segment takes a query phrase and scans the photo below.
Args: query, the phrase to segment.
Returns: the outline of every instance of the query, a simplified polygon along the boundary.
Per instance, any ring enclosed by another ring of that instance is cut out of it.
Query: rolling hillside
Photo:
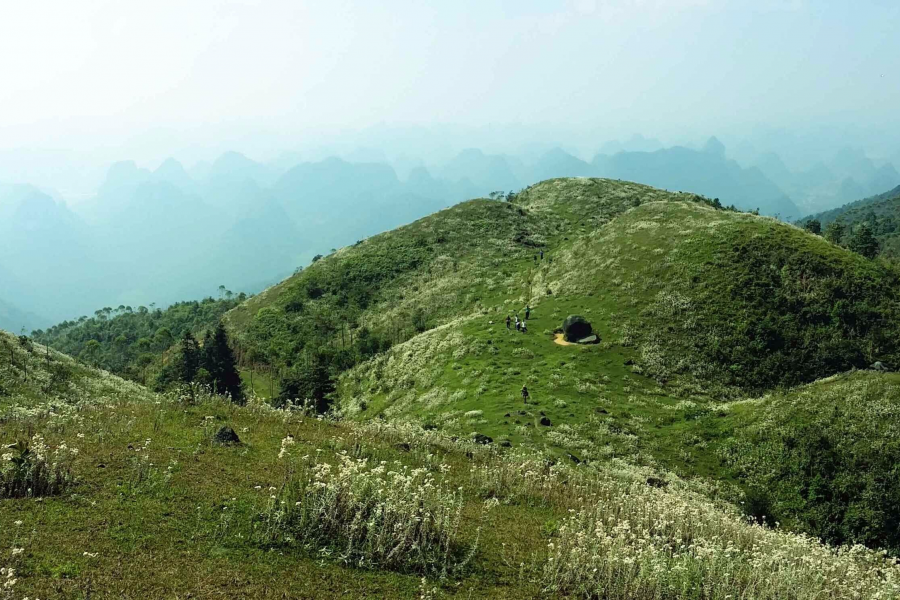
[[[840,550],[804,537],[749,522],[733,507],[709,497],[714,490],[665,473],[610,460],[592,465],[548,462],[541,454],[491,448],[411,425],[322,421],[299,411],[279,411],[252,398],[246,407],[203,393],[192,400],[177,394],[159,395],[0,331],[0,549],[0,575],[4,597],[158,598],[188,596],[293,597],[490,598],[587,597],[644,598],[891,598],[900,593],[900,568],[881,554],[860,548]],[[222,426],[232,427],[240,441],[223,442]]]
[[[266,360],[291,367],[303,352],[318,352],[321,346],[349,352],[353,330],[363,327],[394,345],[440,325],[443,332],[472,323],[487,339],[502,335],[497,325],[508,315],[532,305],[536,319],[525,344],[549,334],[569,313],[582,313],[594,320],[606,343],[632,354],[637,367],[660,383],[689,389],[757,391],[807,382],[879,360],[893,363],[898,351],[891,334],[898,300],[893,272],[795,228],[771,219],[713,208],[699,197],[610,180],[562,179],[531,186],[509,203],[480,200],[465,203],[340,251],[242,304],[228,315],[234,331]]]
[[[255,391],[277,406],[313,400],[323,408],[329,399],[347,427],[407,427],[511,453],[519,452],[597,468],[616,463],[643,470],[652,481],[684,477],[708,496],[740,507],[753,518],[774,517],[797,531],[809,532],[835,543],[863,543],[896,551],[900,541],[881,514],[895,504],[893,488],[878,487],[896,453],[889,441],[897,421],[892,412],[895,376],[865,371],[874,361],[897,366],[897,283],[893,270],[775,219],[727,210],[706,199],[619,181],[576,178],[544,181],[505,201],[473,200],[337,251],[231,310],[225,315],[246,374],[256,372]],[[841,442],[862,429],[885,459],[872,468],[873,481],[852,490],[805,497],[802,504],[739,459],[754,455],[741,447],[764,448],[767,457],[789,456],[790,445],[801,439],[810,462],[834,465],[833,471],[792,473],[789,458],[771,463],[804,486],[835,485],[867,459],[855,445]],[[569,314],[581,314],[592,322],[600,343],[585,346],[560,344],[556,331]],[[817,413],[791,413],[789,397],[815,405],[819,395],[842,412],[824,440],[815,438]],[[884,408],[885,428],[871,429],[869,411],[852,410],[855,385],[868,385]],[[530,309],[528,334],[506,330],[505,317]],[[779,436],[752,441],[765,417],[775,419]],[[94,324],[100,336],[107,328],[129,330],[127,314]],[[851,371],[847,394],[833,394],[830,376]],[[836,526],[822,529],[819,514],[832,514]],[[519,393],[524,384],[531,393],[526,404]],[[75,352],[80,338],[65,333]]]
[[[411,421],[464,437],[487,436],[497,443],[595,462],[619,457],[631,463],[742,485],[724,453],[737,428],[756,414],[739,400],[881,362],[896,365],[897,281],[890,270],[795,227],[768,218],[717,209],[699,197],[610,180],[564,179],[534,185],[508,203],[479,200],[465,203],[335,253],[234,309],[226,316],[245,351],[289,380],[311,363],[325,363],[337,379],[335,402],[344,415],[356,420]],[[555,332],[569,313],[586,316],[602,340],[594,346],[563,346],[554,342]],[[528,334],[505,330],[506,315],[524,315],[526,305],[532,308]],[[519,395],[523,384],[530,390],[529,405]]]

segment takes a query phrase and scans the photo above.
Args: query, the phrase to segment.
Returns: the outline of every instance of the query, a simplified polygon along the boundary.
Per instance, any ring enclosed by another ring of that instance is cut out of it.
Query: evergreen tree
[[[207,334],[204,341],[202,366],[207,372],[216,392],[230,395],[233,402],[238,403],[243,403],[243,393],[241,381],[236,365],[234,354],[228,343],[227,333],[221,320],[212,334]]]
[[[857,229],[850,241],[849,246],[850,249],[870,259],[874,258],[878,253],[878,243],[869,224],[864,222]]]
[[[195,380],[197,372],[200,366],[200,351],[196,340],[189,330],[183,336],[181,342],[181,353],[177,367],[178,379],[184,383],[191,384]]]
[[[334,380],[330,372],[328,362],[322,357],[317,356],[307,364],[296,367],[282,382],[278,401],[281,406],[291,403],[297,403],[301,404],[307,401],[313,402],[317,413],[324,414],[331,406],[331,395],[335,389]]]
[[[842,222],[834,221],[829,223],[825,230],[824,236],[828,241],[838,245],[840,245],[844,236],[845,228]]]
[[[818,219],[812,219],[807,221],[804,225],[805,229],[811,233],[817,235],[821,235],[822,232],[821,223]]]

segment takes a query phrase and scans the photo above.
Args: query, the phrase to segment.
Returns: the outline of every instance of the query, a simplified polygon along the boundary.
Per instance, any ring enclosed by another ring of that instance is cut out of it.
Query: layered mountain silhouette
[[[403,178],[373,149],[358,152],[359,163],[335,157],[298,163],[299,154],[285,154],[273,163],[260,163],[236,152],[226,152],[215,160],[188,168],[170,157],[152,171],[129,161],[114,162],[94,197],[80,204],[76,214],[50,192],[25,185],[0,186],[0,231],[9,242],[0,247],[0,265],[14,278],[36,284],[2,290],[1,297],[8,303],[54,320],[73,318],[102,306],[163,304],[213,293],[221,284],[234,291],[253,292],[308,263],[313,256],[393,228],[469,198],[519,190],[540,181],[561,177],[601,177],[634,181],[669,190],[697,193],[741,209],[793,220],[808,212],[792,201],[793,194],[811,194],[818,186],[841,198],[863,198],[873,186],[892,182],[898,175],[890,164],[876,166],[858,151],[848,150],[802,174],[790,171],[776,154],[764,155],[748,169],[728,158],[727,148],[713,136],[699,150],[682,147],[663,148],[657,140],[635,136],[625,142],[606,143],[589,163],[557,146],[528,160],[473,148],[464,150],[443,164],[427,166],[409,157],[402,161]]]

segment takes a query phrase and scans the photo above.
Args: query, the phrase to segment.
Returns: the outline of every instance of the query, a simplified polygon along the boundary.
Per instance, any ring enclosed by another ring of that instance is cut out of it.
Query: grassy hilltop
[[[893,271],[792,226],[771,219],[719,209],[700,197],[611,180],[561,179],[534,185],[508,203],[479,200],[465,203],[335,253],[231,311],[227,316],[237,337],[259,357],[287,371],[321,353],[334,357],[338,407],[354,418],[410,419],[466,436],[474,433],[594,459],[625,455],[641,463],[718,476],[724,473],[715,442],[730,431],[730,416],[741,409],[722,405],[723,401],[808,382],[881,360],[893,364],[896,354],[897,284]],[[554,344],[554,332],[568,314],[584,314],[603,340],[590,348]],[[533,308],[527,335],[505,330],[505,315],[523,314],[526,304]],[[524,406],[518,391],[527,384],[535,404]],[[540,426],[541,417],[550,418],[551,427]]]

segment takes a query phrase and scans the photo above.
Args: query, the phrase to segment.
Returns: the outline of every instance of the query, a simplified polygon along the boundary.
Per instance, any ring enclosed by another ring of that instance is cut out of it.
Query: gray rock
[[[888,369],[881,361],[877,361],[871,365],[870,369],[883,372],[888,371]]]
[[[508,440],[501,440],[498,444],[502,447],[507,447],[507,448],[512,446],[512,443]]]
[[[236,445],[241,443],[241,442],[238,436],[232,428],[228,426],[222,426],[216,433],[213,438],[215,443],[226,445]]]
[[[577,344],[594,344],[598,342],[598,335],[591,335],[577,340]]]
[[[551,422],[549,418],[547,417],[542,417],[539,422],[541,426],[547,426],[547,427],[551,426]]]

